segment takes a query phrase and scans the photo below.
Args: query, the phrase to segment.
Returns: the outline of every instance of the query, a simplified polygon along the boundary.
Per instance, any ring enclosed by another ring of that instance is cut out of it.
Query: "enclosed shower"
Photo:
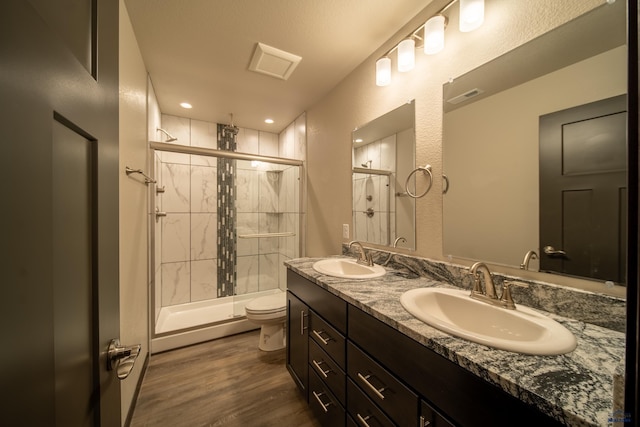
[[[286,291],[285,260],[300,256],[301,169],[303,161],[276,157],[268,157],[236,152],[237,127],[218,124],[217,129],[217,149],[179,145],[180,141],[171,144],[152,142],[154,176],[157,182],[150,201],[152,209],[153,285],[151,291],[153,308],[152,351],[160,351],[255,328],[244,319],[246,302],[258,297]]]

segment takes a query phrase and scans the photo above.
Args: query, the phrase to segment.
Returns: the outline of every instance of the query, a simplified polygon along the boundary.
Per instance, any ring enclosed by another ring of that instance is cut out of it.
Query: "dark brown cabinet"
[[[287,365],[294,379],[308,398],[309,404],[324,426],[365,426],[438,427],[463,426],[467,427],[502,426],[555,426],[561,424],[546,415],[469,372],[405,335],[298,274],[288,269],[288,292],[289,296]]]
[[[454,425],[447,420],[442,416],[427,403],[425,401],[421,401],[421,409],[419,421],[419,427],[454,427]]]
[[[286,351],[286,366],[292,377],[305,396],[307,398],[308,380],[308,326],[309,307],[294,295],[289,292],[287,296],[287,323],[286,340],[287,344]]]

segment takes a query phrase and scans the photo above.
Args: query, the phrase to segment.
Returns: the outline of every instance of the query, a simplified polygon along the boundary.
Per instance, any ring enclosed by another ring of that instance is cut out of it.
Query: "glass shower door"
[[[236,299],[234,314],[243,316],[246,302],[257,297],[286,291],[286,270],[282,262],[299,256],[300,238],[300,166],[279,164],[262,161],[237,160],[236,189],[237,228]]]

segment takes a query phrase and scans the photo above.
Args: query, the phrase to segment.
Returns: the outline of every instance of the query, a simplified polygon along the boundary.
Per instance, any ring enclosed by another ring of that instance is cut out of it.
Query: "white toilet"
[[[286,296],[286,292],[280,292],[276,294],[260,297],[250,301],[245,305],[246,316],[248,320],[261,325],[259,341],[259,349],[265,351],[273,351],[281,349],[285,347]]]

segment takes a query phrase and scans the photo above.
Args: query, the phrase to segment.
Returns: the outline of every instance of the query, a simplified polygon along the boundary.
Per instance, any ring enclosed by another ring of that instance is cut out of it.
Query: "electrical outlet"
[[[350,238],[349,237],[349,224],[343,224],[342,227],[342,237],[346,239]]]

